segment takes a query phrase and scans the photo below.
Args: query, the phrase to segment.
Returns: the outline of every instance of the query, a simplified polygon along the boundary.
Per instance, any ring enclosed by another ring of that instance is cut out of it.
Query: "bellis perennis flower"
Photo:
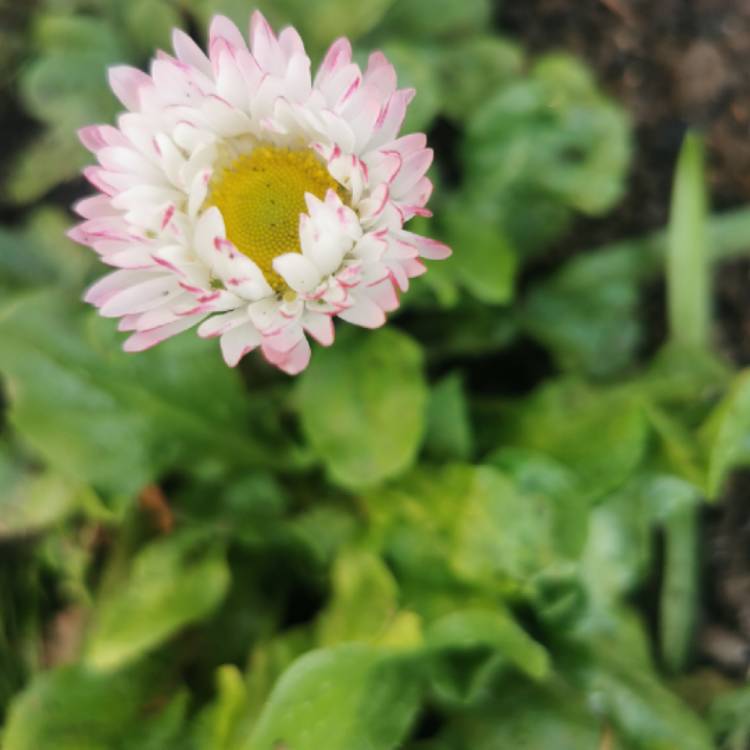
[[[402,228],[414,215],[430,215],[425,206],[433,187],[425,174],[433,158],[423,134],[398,135],[414,90],[397,88],[395,70],[381,52],[373,53],[364,72],[353,62],[350,42],[341,38],[331,46],[313,80],[302,40],[292,27],[276,36],[258,11],[250,22],[249,45],[232,21],[217,16],[211,24],[208,56],[183,31],[174,31],[174,55],[158,52],[148,75],[129,66],[110,69],[111,87],[126,109],[115,126],[86,126],[79,135],[100,163],[83,172],[100,193],[75,206],[84,221],[70,232],[73,239],[92,247],[114,271],[95,284],[85,296],[104,316],[120,318],[120,330],[131,332],[123,348],[139,352],[196,325],[200,337],[219,337],[225,362],[232,366],[258,346],[269,361],[291,375],[302,371],[311,359],[307,333],[324,346],[334,342],[333,317],[368,328],[378,327],[399,304],[398,292],[408,289],[409,279],[425,272],[421,258],[442,259],[450,254],[448,247]]]

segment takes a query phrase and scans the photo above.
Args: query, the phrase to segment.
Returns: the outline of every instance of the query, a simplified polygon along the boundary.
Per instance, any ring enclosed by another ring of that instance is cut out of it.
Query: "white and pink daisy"
[[[174,31],[174,56],[158,51],[148,74],[127,66],[110,69],[110,85],[126,109],[116,126],[86,126],[79,135],[99,162],[83,172],[100,193],[77,204],[76,210],[85,220],[70,232],[73,239],[94,249],[106,264],[118,268],[89,289],[85,298],[106,317],[120,318],[120,330],[131,332],[123,348],[137,353],[196,325],[200,337],[219,337],[225,362],[232,366],[258,346],[270,362],[290,374],[300,373],[311,359],[307,333],[326,347],[334,340],[333,317],[367,328],[379,327],[399,304],[399,291],[406,291],[410,279],[426,272],[422,259],[443,259],[451,253],[447,246],[404,229],[404,223],[416,215],[425,216],[432,185],[425,174],[434,157],[423,133],[398,135],[414,90],[397,88],[396,72],[381,52],[372,53],[364,73],[352,60],[351,45],[341,38],[331,46],[314,78],[302,40],[292,27],[276,35],[258,11],[250,22],[249,45],[234,23],[219,15],[211,24],[208,56],[183,31]]]

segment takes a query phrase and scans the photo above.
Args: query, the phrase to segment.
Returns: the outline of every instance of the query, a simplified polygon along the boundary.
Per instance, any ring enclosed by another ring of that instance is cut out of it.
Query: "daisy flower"
[[[259,347],[268,361],[291,375],[301,372],[311,359],[308,335],[326,347],[334,341],[333,317],[367,328],[381,327],[412,279],[426,271],[422,259],[443,259],[451,253],[445,245],[403,229],[410,217],[430,215],[425,206],[433,187],[425,174],[434,157],[423,133],[398,134],[414,90],[397,88],[396,71],[381,52],[372,53],[364,73],[352,60],[351,44],[343,37],[332,44],[315,76],[299,34],[290,26],[276,36],[258,11],[251,18],[248,42],[232,22],[221,15],[212,20],[207,54],[183,31],[174,31],[174,55],[158,51],[148,73],[126,66],[110,69],[110,86],[127,111],[119,116],[116,127],[98,124],[81,129],[80,138],[99,163],[83,172],[100,193],[75,205],[83,221],[70,232],[73,239],[96,250],[104,263],[117,269],[89,288],[85,298],[107,317],[120,318],[119,330],[130,332],[124,350],[138,352],[195,326],[200,337],[219,337],[225,363],[234,367],[246,353]]]

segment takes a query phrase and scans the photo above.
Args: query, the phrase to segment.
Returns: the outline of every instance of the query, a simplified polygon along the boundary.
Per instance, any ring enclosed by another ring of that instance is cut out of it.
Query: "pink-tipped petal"
[[[296,375],[303,371],[308,365],[311,357],[311,350],[307,339],[303,337],[292,349],[287,352],[278,352],[272,349],[267,348],[264,343],[263,352],[266,359],[280,369],[290,375]]]
[[[261,343],[261,335],[249,321],[243,325],[232,328],[221,336],[220,344],[223,357],[227,365],[234,368],[244,356],[256,348]]]
[[[140,111],[141,101],[141,89],[152,86],[153,82],[147,74],[131,66],[116,66],[109,69],[109,83],[116,96],[128,110],[135,112]]]
[[[148,331],[138,332],[132,335],[123,343],[123,351],[130,353],[142,352],[174,336],[195,326],[205,316],[193,316],[170,323]]]
[[[329,346],[333,344],[335,335],[333,321],[330,315],[314,313],[308,313],[304,318],[302,324],[305,330],[320,344],[324,346]]]
[[[222,15],[216,15],[212,20],[209,32],[209,49],[213,48],[215,42],[219,39],[224,39],[233,49],[246,49],[247,46],[242,34],[236,25],[228,18]]]
[[[190,36],[180,29],[174,29],[172,38],[174,51],[178,59],[187,66],[192,66],[208,77],[212,74],[211,64],[207,56]]]
[[[367,297],[363,295],[358,297],[354,305],[339,313],[339,317],[348,322],[361,327],[373,329],[382,326],[386,321],[386,317],[384,312],[377,304]]]

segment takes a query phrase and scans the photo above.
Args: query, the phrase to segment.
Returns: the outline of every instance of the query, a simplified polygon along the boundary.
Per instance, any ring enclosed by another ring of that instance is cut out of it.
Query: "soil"
[[[626,198],[614,213],[599,220],[582,221],[553,254],[551,262],[560,262],[572,252],[661,227],[667,222],[673,169],[685,130],[692,128],[703,132],[706,141],[713,208],[719,210],[750,202],[750,1],[737,0],[529,0],[498,5],[497,20],[500,29],[523,41],[531,52],[564,50],[578,54],[591,64],[601,85],[630,112],[635,128],[635,158]],[[721,503],[705,511],[702,526],[703,579],[702,612],[697,659],[735,678],[749,675],[750,661],[750,472],[739,472],[733,479]],[[716,342],[721,351],[738,366],[750,366],[750,260],[737,260],[716,270]],[[664,287],[661,282],[645,290],[642,308],[651,331],[650,348],[664,340]]]

